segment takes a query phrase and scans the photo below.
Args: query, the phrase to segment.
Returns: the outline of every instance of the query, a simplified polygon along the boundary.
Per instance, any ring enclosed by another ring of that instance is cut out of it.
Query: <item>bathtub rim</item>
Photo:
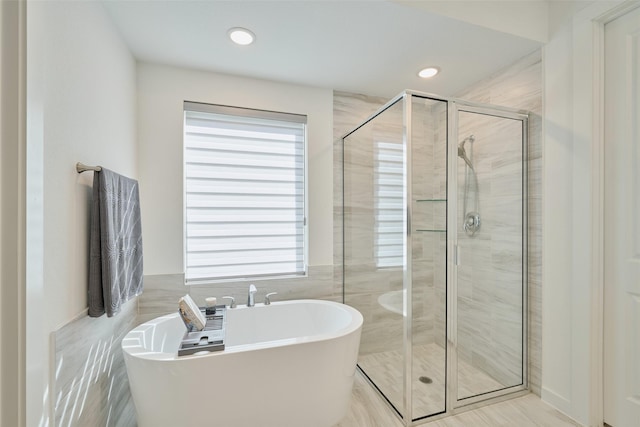
[[[334,331],[315,335],[281,339],[233,346],[226,348],[222,351],[197,353],[192,355],[178,357],[177,352],[151,352],[139,344],[131,344],[140,341],[135,338],[126,338],[133,332],[146,326],[151,326],[178,318],[177,312],[159,316],[137,326],[126,333],[121,343],[121,347],[125,355],[125,359],[129,357],[151,361],[164,362],[184,362],[195,359],[211,357],[220,357],[231,354],[264,349],[285,347],[295,345],[327,341],[348,336],[361,328],[364,320],[362,314],[355,308],[346,304],[333,301],[308,299],[290,300],[273,302],[269,305],[279,306],[306,303],[330,306],[347,311],[351,316],[351,321],[345,326]],[[245,305],[239,305],[235,308],[229,310],[237,310],[254,309]],[[256,307],[263,308],[265,304],[256,304]]]

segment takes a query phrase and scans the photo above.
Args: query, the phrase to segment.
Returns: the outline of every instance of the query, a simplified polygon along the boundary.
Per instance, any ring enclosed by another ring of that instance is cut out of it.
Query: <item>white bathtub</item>
[[[177,349],[186,329],[177,313],[157,318],[141,325],[129,332],[121,342],[139,427],[158,426],[185,427],[200,426],[235,427],[329,427],[339,422],[348,410],[354,377],[363,318],[357,310],[342,304],[317,300],[273,302],[269,307],[260,304],[250,308],[243,306],[227,310],[227,327],[224,351],[198,355],[177,357]]]

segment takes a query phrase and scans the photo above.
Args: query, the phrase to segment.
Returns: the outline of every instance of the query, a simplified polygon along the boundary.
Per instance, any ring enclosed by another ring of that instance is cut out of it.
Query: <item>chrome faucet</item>
[[[270,299],[273,295],[277,295],[277,292],[273,292],[265,294],[264,305],[270,305],[271,303]]]
[[[249,288],[248,297],[247,307],[254,307],[255,305],[255,300],[254,295],[257,291],[256,287],[255,287],[252,283]]]

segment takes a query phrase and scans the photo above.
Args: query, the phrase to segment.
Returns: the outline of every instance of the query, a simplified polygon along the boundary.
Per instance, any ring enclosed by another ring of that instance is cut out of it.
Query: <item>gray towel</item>
[[[94,172],[90,241],[89,287],[88,291],[89,311],[90,317],[98,317],[106,312],[108,317],[112,317],[119,312],[122,304],[131,298],[142,293],[143,281],[143,261],[141,223],[138,186],[137,181],[120,175],[102,167],[101,172]]]

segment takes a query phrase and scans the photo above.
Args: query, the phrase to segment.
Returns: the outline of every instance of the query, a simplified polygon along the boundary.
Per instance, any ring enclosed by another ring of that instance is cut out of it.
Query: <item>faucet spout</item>
[[[255,285],[251,284],[249,288],[248,297],[247,307],[254,307],[255,305],[255,298],[254,296],[257,291]]]

